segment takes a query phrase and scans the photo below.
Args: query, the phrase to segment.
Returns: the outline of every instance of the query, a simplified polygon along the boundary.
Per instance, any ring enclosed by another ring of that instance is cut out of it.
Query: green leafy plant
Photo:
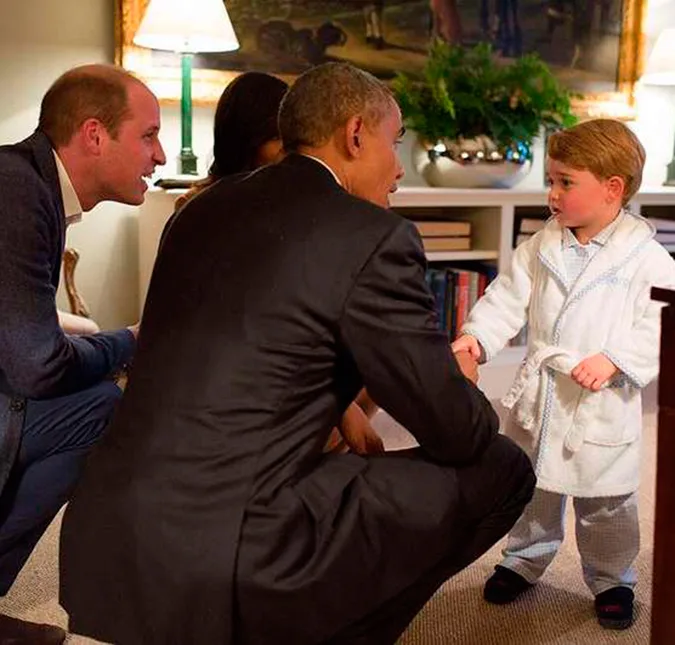
[[[490,44],[482,43],[470,49],[437,40],[431,47],[421,80],[398,73],[393,83],[394,92],[401,108],[406,125],[429,142],[463,138],[467,139],[486,135],[497,145],[506,147],[518,141],[529,147],[541,128],[556,129],[574,124],[576,119],[571,110],[571,99],[575,96],[560,85],[548,66],[537,54],[529,54],[506,63],[494,57]]]

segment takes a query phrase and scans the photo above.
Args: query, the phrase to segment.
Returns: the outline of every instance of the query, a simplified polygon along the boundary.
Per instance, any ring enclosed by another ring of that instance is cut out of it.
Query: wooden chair
[[[675,291],[655,288],[652,292],[652,299],[668,303],[662,310],[662,323],[660,353],[660,369],[658,399],[659,406],[658,421],[655,528],[654,542],[651,645],[675,645]]]
[[[74,335],[89,335],[101,331],[95,321],[91,319],[90,312],[84,300],[76,288],[74,275],[79,256],[75,249],[68,248],[64,250],[63,265],[64,283],[70,306],[70,312],[58,310],[59,323],[65,332]]]
[[[63,261],[64,284],[69,302],[71,313],[90,319],[91,317],[90,311],[86,303],[76,288],[74,275],[77,264],[79,260],[79,252],[73,248],[67,248],[64,250]]]

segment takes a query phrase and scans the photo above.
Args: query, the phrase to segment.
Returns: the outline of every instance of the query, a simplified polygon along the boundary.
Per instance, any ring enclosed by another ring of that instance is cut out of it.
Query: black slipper
[[[608,629],[621,630],[626,629],[632,625],[633,621],[633,608],[634,594],[632,590],[626,587],[619,586],[607,590],[599,594],[595,598],[595,611],[599,624],[604,628]]]
[[[493,604],[507,604],[512,602],[518,598],[521,594],[534,586],[523,577],[510,569],[497,565],[495,568],[495,572],[487,581],[484,588],[484,599]]]

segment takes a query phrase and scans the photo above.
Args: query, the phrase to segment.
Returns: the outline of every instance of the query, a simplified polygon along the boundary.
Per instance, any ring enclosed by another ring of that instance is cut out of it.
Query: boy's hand
[[[454,353],[465,351],[469,353],[474,360],[478,361],[481,356],[481,348],[479,343],[476,338],[467,334],[463,334],[451,344],[451,348]]]
[[[478,371],[478,366],[477,362],[470,353],[469,351],[463,350],[455,353],[454,356],[464,376],[475,384],[477,384],[479,376]]]
[[[616,365],[609,360],[605,355],[599,353],[586,358],[582,361],[572,370],[571,375],[572,379],[580,385],[585,388],[595,391],[599,390],[603,385],[619,371]]]

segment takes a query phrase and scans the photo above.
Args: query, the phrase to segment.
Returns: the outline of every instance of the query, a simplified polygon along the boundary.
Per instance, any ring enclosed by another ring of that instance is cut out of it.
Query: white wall
[[[111,62],[113,58],[113,0],[0,0],[0,85],[2,96],[0,103],[0,143],[16,141],[30,134],[36,125],[40,98],[51,82],[62,72],[75,65],[88,62]],[[138,280],[137,209],[110,203],[100,205],[68,232],[68,244],[77,248],[81,254],[77,283],[98,322],[107,329],[135,322],[138,317]],[[638,95],[638,118],[633,127],[646,145],[648,156],[645,184],[661,184],[665,175],[665,164],[671,159],[675,134],[675,88],[641,88]],[[168,161],[164,174],[175,173],[180,141],[179,109],[175,104],[162,107],[162,131],[160,136],[167,153]],[[193,140],[201,171],[205,170],[210,160],[211,135],[213,108],[196,108],[193,121]],[[675,3],[670,0],[650,0],[646,25],[648,50],[661,28],[675,25]],[[528,180],[528,184],[540,186],[541,173],[535,172]],[[409,166],[409,151],[405,146],[402,152],[405,164]],[[409,169],[406,184],[419,181]]]
[[[0,5],[0,81],[2,96],[0,103],[0,143],[13,142],[24,138],[32,132],[37,122],[41,97],[55,78],[70,67],[88,62],[113,62],[113,0],[23,0],[16,2],[1,0]],[[68,234],[68,244],[80,249],[81,259],[77,272],[77,284],[100,324],[108,329],[133,322],[137,317],[137,266],[135,209],[111,204],[103,204],[86,215],[83,223],[71,228]],[[66,302],[61,292],[58,300],[63,306]]]
[[[0,85],[2,96],[0,103],[0,141],[8,141],[29,134],[36,123],[40,98],[52,81],[67,68],[81,63],[111,61],[113,56],[112,0],[23,0],[16,2],[0,0]]]
[[[642,182],[647,185],[660,185],[666,177],[666,165],[673,157],[675,134],[675,87],[652,87],[639,84],[636,91],[636,99],[638,114],[634,127],[635,132],[640,138],[647,151],[647,160]],[[662,29],[675,27],[675,3],[671,0],[649,0],[648,9],[645,26],[645,53],[647,59],[658,35]]]

